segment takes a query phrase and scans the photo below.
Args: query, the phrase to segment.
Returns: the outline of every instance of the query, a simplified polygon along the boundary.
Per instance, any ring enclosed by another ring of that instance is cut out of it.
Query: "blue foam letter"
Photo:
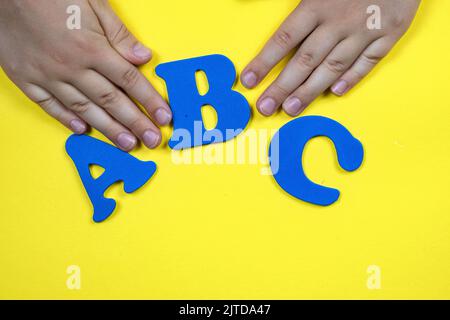
[[[66,151],[73,161],[77,169],[84,186],[94,208],[94,213],[93,218],[95,222],[101,222],[108,218],[113,212],[116,206],[115,200],[105,198],[104,193],[111,185],[119,181],[123,181],[124,185],[124,189],[126,193],[132,193],[144,185],[154,174],[156,170],[156,164],[153,162],[143,162],[113,146],[91,137],[84,135],[71,135],[66,143]],[[104,173],[95,180],[90,173],[90,165],[99,165],[105,169]]]
[[[302,165],[302,159],[303,151],[307,142],[313,138],[319,136],[325,136],[332,140],[335,146],[340,166],[347,171],[353,171],[357,169],[361,166],[364,155],[363,147],[359,140],[353,137],[349,131],[343,126],[337,122],[331,119],[319,116],[306,116],[291,121],[281,128],[275,135],[272,140],[269,151],[270,163],[274,177],[279,185],[287,192],[293,196],[307,202],[324,206],[330,205],[338,199],[340,194],[339,190],[318,185],[310,181],[304,173]]]
[[[178,150],[196,146],[223,142],[231,139],[238,135],[246,126],[250,119],[250,107],[244,96],[237,92],[232,90],[233,85],[236,79],[236,71],[232,62],[226,57],[222,55],[210,55],[206,56],[166,63],[157,66],[156,71],[157,75],[164,79],[166,83],[170,104],[173,111],[174,134],[169,142],[170,148]],[[204,138],[208,133],[203,124],[201,108],[206,105],[211,105],[217,112],[218,120],[213,140]],[[203,96],[198,91],[195,75],[197,71],[203,71],[207,76],[210,90]],[[183,134],[184,138],[180,140],[177,130],[189,133],[187,137]]]

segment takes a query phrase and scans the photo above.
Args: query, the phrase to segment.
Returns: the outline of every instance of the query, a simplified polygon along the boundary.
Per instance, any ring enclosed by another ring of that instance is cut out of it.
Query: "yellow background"
[[[348,174],[338,167],[332,144],[323,138],[309,143],[305,156],[305,167],[312,180],[341,189],[341,199],[330,207],[323,208],[296,201],[281,190],[270,176],[260,175],[261,165],[174,165],[168,147],[152,151],[141,148],[133,153],[138,159],[155,161],[160,168],[151,182],[135,194],[127,195],[116,185],[107,194],[119,200],[119,210],[103,224],[93,224],[91,206],[73,165],[63,149],[69,132],[26,99],[4,75],[0,74],[0,134],[1,138],[0,193],[0,298],[67,298],[234,299],[367,298],[450,298],[450,179],[449,24],[450,1],[426,0],[423,4],[412,28],[385,61],[361,84],[343,99],[328,94],[318,100],[304,113],[327,116],[344,124],[365,146],[365,161],[360,170]],[[297,4],[296,0],[249,1],[239,0],[116,1],[112,3],[132,31],[155,51],[155,59],[142,69],[165,95],[164,82],[154,75],[154,67],[159,63],[214,53],[228,55],[240,72],[282,20]],[[291,119],[283,113],[269,119],[256,114],[248,127],[277,129]],[[68,265],[80,265],[82,286],[80,291],[67,290]],[[367,290],[368,265],[381,267],[381,290]],[[256,90],[248,91],[238,84],[237,89],[246,96],[253,107],[257,97],[276,75],[277,70]],[[165,140],[171,131],[164,130]]]

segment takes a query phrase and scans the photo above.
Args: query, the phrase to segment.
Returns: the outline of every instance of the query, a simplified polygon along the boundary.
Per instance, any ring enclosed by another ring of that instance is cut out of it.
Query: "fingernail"
[[[242,77],[242,83],[245,87],[250,88],[252,88],[256,86],[257,82],[257,75],[252,71],[247,71]]]
[[[136,57],[144,59],[146,58],[150,58],[152,54],[151,50],[140,43],[137,43],[133,48],[133,52]]]
[[[133,149],[137,142],[135,137],[127,133],[122,133],[117,137],[117,141],[120,147],[125,150],[129,150]]]
[[[343,80],[339,80],[332,88],[331,91],[337,95],[341,96],[346,93],[349,87],[347,81]]]
[[[297,116],[300,112],[302,107],[302,103],[299,98],[295,97],[291,97],[283,103],[283,108],[286,112],[287,113],[292,116]]]
[[[159,145],[160,137],[158,134],[150,130],[148,130],[143,134],[143,138],[142,138],[145,145],[149,148],[154,148]]]
[[[165,125],[169,124],[172,118],[172,116],[168,111],[163,108],[159,108],[155,113],[154,115],[157,122],[161,125]]]
[[[85,132],[86,130],[86,126],[84,123],[77,119],[75,119],[71,121],[70,124],[71,129],[77,134],[81,134]]]
[[[259,108],[262,114],[268,116],[272,114],[275,111],[276,107],[276,103],[274,99],[269,97],[265,98],[264,98],[259,105]]]

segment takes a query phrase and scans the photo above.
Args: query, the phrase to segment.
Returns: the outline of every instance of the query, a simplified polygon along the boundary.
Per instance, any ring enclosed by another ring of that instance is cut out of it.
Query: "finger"
[[[51,91],[66,107],[103,134],[120,148],[125,151],[131,151],[136,146],[137,140],[132,133],[116,121],[103,109],[96,105],[74,87],[71,85],[64,83],[59,83],[51,85]]]
[[[389,52],[396,41],[385,38],[380,38],[372,43],[360,56],[347,72],[344,73],[334,84],[331,89],[331,90],[335,95],[340,96],[344,95],[374,69],[374,68]]]
[[[353,38],[348,38],[339,43],[333,50],[315,70],[311,75],[306,82],[301,85],[283,104],[283,109],[288,115],[295,116],[299,114],[314,100],[322,93],[326,90],[348,69],[361,53],[368,45],[367,41],[355,37]]]
[[[244,86],[251,89],[261,82],[273,67],[277,64],[296,46],[314,30],[318,24],[316,17],[305,9],[297,9],[292,12],[266,44],[259,54],[254,58],[244,70],[241,77],[241,81]]]
[[[172,119],[172,113],[167,103],[157,92],[150,83],[136,67],[129,63],[114,52],[111,52],[105,55],[104,59],[99,60],[94,68],[94,69],[107,78],[113,83],[124,90],[129,96],[135,99],[141,104],[142,104],[156,124],[161,126],[168,125]]]
[[[82,134],[86,132],[88,128],[87,124],[79,117],[71,111],[64,107],[57,99],[44,89],[39,86],[32,84],[28,84],[21,88],[27,96],[33,101],[35,102],[45,111],[51,116],[60,122],[65,126],[77,134]]]
[[[146,64],[152,57],[152,51],[141,43],[136,38],[127,28],[114,11],[107,0],[89,0],[90,4],[98,18],[108,40],[113,47],[118,51],[120,55],[131,63],[137,65]]]
[[[271,84],[258,100],[257,105],[258,110],[264,115],[268,116],[273,114],[288,96],[306,80],[313,71],[342,39],[341,35],[334,33],[327,28],[323,27],[318,27],[304,42],[300,47],[298,51],[290,61],[272,85]]]
[[[126,127],[133,131],[134,134],[139,137],[148,148],[155,148],[161,143],[161,132],[139,108],[120,90],[108,80],[101,75],[94,71],[88,71],[82,76],[73,81],[73,85],[86,95],[92,101],[96,104],[101,107]]]

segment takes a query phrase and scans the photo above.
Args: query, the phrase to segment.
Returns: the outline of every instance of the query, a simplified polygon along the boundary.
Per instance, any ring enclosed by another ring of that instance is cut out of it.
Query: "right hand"
[[[122,150],[130,151],[137,145],[137,137],[149,148],[156,148],[161,142],[161,133],[157,125],[162,126],[171,123],[172,114],[168,105],[136,67],[151,60],[151,51],[141,44],[126,28],[111,8],[107,0],[0,0],[0,65],[12,81],[32,100],[38,104],[48,113],[74,132],[80,134],[85,133],[89,125],[100,131]],[[76,5],[81,8],[81,29],[70,30],[65,24],[70,15],[66,13],[68,6]],[[145,107],[152,120],[133,102],[132,97]]]

